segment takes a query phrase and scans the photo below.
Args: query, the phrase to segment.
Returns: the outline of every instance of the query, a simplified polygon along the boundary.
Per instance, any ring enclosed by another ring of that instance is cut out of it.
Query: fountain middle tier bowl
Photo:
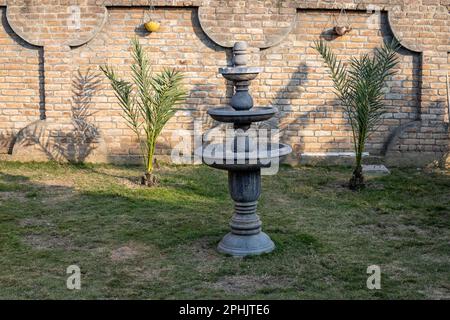
[[[292,148],[288,144],[275,143],[271,143],[263,150],[258,150],[251,152],[234,152],[229,150],[225,150],[225,146],[222,144],[212,144],[199,148],[195,151],[195,155],[202,157],[202,161],[207,165],[218,169],[227,170],[253,170],[261,168],[267,168],[279,162],[284,157],[292,152]]]
[[[228,80],[233,81],[250,81],[256,78],[263,70],[263,68],[257,67],[227,67],[225,68],[219,68],[219,73],[223,75],[222,76]]]
[[[221,122],[248,125],[255,122],[259,122],[267,120],[271,118],[278,112],[277,108],[273,107],[259,107],[253,108],[249,110],[237,111],[230,107],[224,107],[220,108],[209,109],[207,112],[213,119]]]

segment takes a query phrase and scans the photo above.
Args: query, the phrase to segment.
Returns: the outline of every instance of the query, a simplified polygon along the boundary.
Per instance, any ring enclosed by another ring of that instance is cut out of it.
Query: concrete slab
[[[363,173],[367,175],[389,175],[390,173],[389,169],[385,168],[387,167],[383,165],[363,165]]]

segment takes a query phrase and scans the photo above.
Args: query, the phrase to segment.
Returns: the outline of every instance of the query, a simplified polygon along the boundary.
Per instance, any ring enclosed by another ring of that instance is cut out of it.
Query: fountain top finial
[[[233,63],[235,67],[246,66],[248,61],[247,52],[248,46],[247,42],[243,41],[239,41],[241,42],[236,42],[233,47]]]

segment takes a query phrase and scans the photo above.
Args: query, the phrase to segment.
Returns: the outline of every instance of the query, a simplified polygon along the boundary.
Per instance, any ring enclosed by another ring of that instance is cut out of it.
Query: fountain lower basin
[[[284,157],[292,152],[292,149],[290,145],[279,143],[272,143],[268,145],[266,150],[256,150],[252,152],[234,152],[231,150],[223,150],[225,149],[223,144],[211,144],[196,150],[194,154],[202,158],[203,163],[211,167],[223,170],[231,170],[235,171],[246,170],[256,170],[269,167],[276,163],[279,163]]]

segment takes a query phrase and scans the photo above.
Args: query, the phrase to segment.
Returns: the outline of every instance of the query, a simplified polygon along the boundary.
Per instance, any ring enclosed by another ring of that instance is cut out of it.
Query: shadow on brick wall
[[[293,156],[299,156],[304,150],[305,144],[301,136],[299,141],[294,141],[291,143],[289,136],[290,131],[299,131],[292,126],[298,127],[300,126],[307,130],[307,126],[314,123],[314,113],[318,111],[316,109],[307,111],[298,110],[299,117],[289,117],[289,113],[293,112],[291,100],[294,99],[302,99],[302,94],[308,81],[308,74],[310,73],[310,69],[304,62],[298,66],[296,72],[292,73],[288,83],[276,92],[276,96],[272,99],[270,104],[277,107],[279,111],[277,116],[266,122],[260,124],[260,127],[270,129],[280,128],[280,141],[286,143],[292,144],[293,150]]]
[[[16,133],[12,130],[5,130],[0,133],[0,154],[10,154],[12,151],[16,137]]]
[[[389,137],[382,151],[382,155],[387,159],[388,163],[394,166],[401,160],[402,165],[413,166],[422,166],[432,164],[442,167],[446,167],[450,163],[449,124],[444,122],[422,121],[419,119],[404,124],[396,128]],[[438,100],[430,107],[435,109],[442,108],[446,105],[446,100]]]
[[[93,72],[88,69],[83,75],[79,70],[72,83],[72,90],[71,123],[67,125],[50,123],[47,121],[36,121],[20,131],[17,136],[14,148],[17,149],[30,147],[38,149],[44,153],[48,159],[63,162],[82,163],[95,150],[99,136],[98,128],[90,121],[90,117],[94,114],[89,110],[92,103],[92,98],[98,90],[101,82],[98,74]]]

